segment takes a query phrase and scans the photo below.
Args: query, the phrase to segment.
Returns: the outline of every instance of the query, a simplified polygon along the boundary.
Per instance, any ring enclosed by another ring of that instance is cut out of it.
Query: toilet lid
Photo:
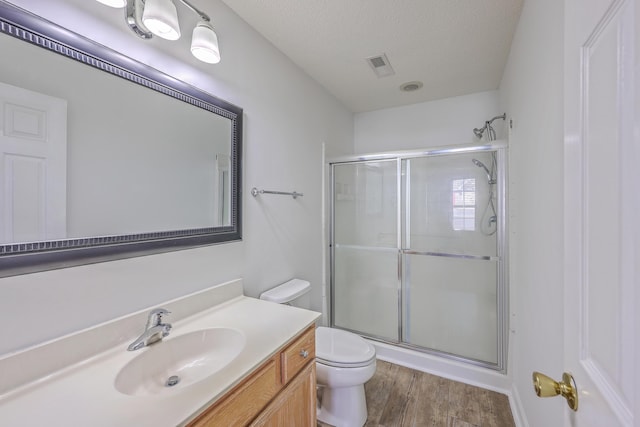
[[[316,330],[316,357],[318,362],[331,366],[342,367],[359,367],[368,365],[375,357],[375,347],[356,334],[342,330],[324,327],[318,327]]]

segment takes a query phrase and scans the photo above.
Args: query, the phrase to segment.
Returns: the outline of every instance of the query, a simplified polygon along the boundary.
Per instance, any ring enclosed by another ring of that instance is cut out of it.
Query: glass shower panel
[[[408,179],[404,185],[406,226],[405,224],[403,247],[418,251],[451,254],[489,256],[495,256],[497,252],[496,230],[497,226],[496,177],[495,152],[475,152],[425,157],[406,160],[405,173]]]
[[[406,180],[403,184],[403,215],[405,222],[403,229],[403,342],[492,364],[498,364],[497,285],[498,279],[497,234],[498,209],[496,196],[497,164],[494,151],[429,156],[405,160],[403,167]]]
[[[338,327],[357,331],[370,336],[398,340],[399,298],[398,255],[398,160],[387,160],[355,163],[335,164],[333,168],[333,205],[332,274],[333,324]]]
[[[398,249],[387,249],[357,248],[337,246],[335,251],[334,314],[334,326],[360,332],[370,336],[398,340]]]
[[[493,261],[433,256],[413,255],[405,255],[405,279],[408,284],[405,289],[405,312],[404,341],[410,344],[494,364],[498,362],[496,289],[497,273],[497,262]]]

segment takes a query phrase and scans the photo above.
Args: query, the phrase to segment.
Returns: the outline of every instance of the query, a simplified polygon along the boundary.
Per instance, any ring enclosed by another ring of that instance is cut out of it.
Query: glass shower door
[[[403,239],[403,318],[402,341],[409,344],[490,364],[498,364],[498,268],[497,237],[498,233],[496,157],[494,152],[475,152],[414,158],[403,161]]]
[[[332,324],[340,328],[351,330],[373,337],[397,341],[399,336],[399,277],[398,273],[399,253],[398,193],[399,189],[399,160],[389,160],[334,164],[332,178],[333,193],[332,292]]]

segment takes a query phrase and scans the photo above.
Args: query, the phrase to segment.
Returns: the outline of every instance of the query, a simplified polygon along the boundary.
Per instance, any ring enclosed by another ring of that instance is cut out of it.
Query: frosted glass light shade
[[[99,2],[105,5],[116,8],[121,8],[126,6],[126,0],[96,0]]]
[[[159,37],[169,40],[175,40],[179,39],[181,34],[178,20],[177,9],[171,0],[146,0],[142,18],[143,23],[151,32]]]
[[[192,37],[191,50],[192,54],[198,59],[206,63],[215,64],[221,60],[217,36],[211,25],[203,21],[197,24],[193,31]]]

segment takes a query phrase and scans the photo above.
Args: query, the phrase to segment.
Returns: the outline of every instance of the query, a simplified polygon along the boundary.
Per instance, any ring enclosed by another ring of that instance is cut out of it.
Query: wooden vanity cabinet
[[[261,413],[249,426],[253,427],[316,426],[316,390],[315,363],[310,363],[300,373]]]
[[[316,388],[315,365],[315,326],[311,326],[300,334],[254,371],[244,380],[190,423],[187,427],[229,427],[233,426],[242,427],[246,426],[275,427],[279,426],[316,427]]]

